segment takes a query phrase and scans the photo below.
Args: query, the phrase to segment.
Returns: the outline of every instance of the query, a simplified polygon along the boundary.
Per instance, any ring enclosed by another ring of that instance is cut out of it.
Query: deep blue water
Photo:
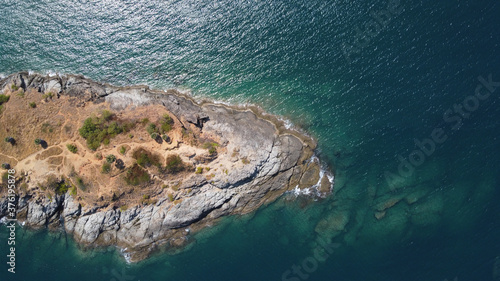
[[[447,110],[471,98],[480,83],[478,77],[500,81],[500,2],[491,0],[465,1],[287,1],[219,1],[203,3],[196,1],[22,1],[0,0],[0,74],[26,70],[44,73],[79,73],[96,80],[122,85],[143,84],[162,89],[173,87],[189,89],[195,97],[207,97],[227,102],[256,104],[306,130],[319,141],[318,153],[336,173],[335,196],[310,204],[291,195],[251,215],[226,219],[221,225],[200,233],[188,251],[175,255],[161,254],[138,265],[127,265],[114,249],[81,252],[64,234],[18,230],[18,272],[14,277],[0,270],[0,280],[282,280],[282,274],[308,259],[317,248],[317,239],[330,240],[341,245],[311,272],[291,273],[288,280],[406,280],[410,281],[491,280],[495,257],[500,256],[500,148],[500,88],[480,102],[462,121],[461,129],[453,130],[458,113],[448,116],[452,121],[442,119]],[[415,168],[411,176],[402,178],[391,186],[386,179],[386,172],[398,175],[399,156],[407,159],[416,148],[415,141],[431,138],[434,129],[442,129],[447,138]],[[373,215],[380,199],[420,193],[417,203],[400,202],[389,210],[379,222]],[[337,237],[333,226],[339,213],[349,221]],[[375,26],[372,14],[383,15],[384,25]],[[0,257],[7,253],[7,244],[0,242]],[[8,232],[1,226],[0,235]]]

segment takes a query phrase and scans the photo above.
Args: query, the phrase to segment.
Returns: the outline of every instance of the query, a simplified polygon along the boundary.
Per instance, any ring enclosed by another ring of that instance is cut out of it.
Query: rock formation
[[[11,97],[0,111],[0,138],[14,137],[16,145],[4,141],[0,146],[0,162],[9,164],[16,170],[17,218],[28,226],[57,228],[61,227],[83,245],[92,246],[116,245],[123,248],[133,262],[144,259],[154,250],[181,247],[188,243],[190,235],[223,216],[249,213],[281,196],[286,191],[313,188],[314,194],[325,195],[331,192],[332,184],[329,173],[322,170],[318,159],[314,157],[315,141],[309,137],[289,129],[276,117],[266,114],[256,107],[233,107],[204,101],[199,103],[176,90],[154,91],[145,86],[119,87],[98,83],[81,76],[72,75],[46,76],[21,72],[0,80],[0,93]],[[128,133],[113,134],[93,151],[79,131],[86,119],[91,116],[101,124],[107,119],[124,126]],[[147,123],[161,124],[164,115],[171,119],[171,128],[157,131],[160,136],[145,134]],[[0,189],[0,218],[5,217],[7,209],[5,182]],[[131,183],[124,179],[136,171],[148,175],[142,183]],[[117,155],[122,166],[107,165],[105,157],[110,154]],[[138,155],[157,159],[155,164],[148,163],[137,166]],[[168,168],[171,155],[177,156],[181,163],[177,170]],[[47,144],[46,148],[34,145],[33,138],[43,137]],[[98,115],[105,110],[112,115],[99,119]]]

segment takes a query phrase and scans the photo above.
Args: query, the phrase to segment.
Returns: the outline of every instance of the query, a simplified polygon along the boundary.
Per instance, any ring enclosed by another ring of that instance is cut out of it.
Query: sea
[[[0,280],[157,281],[258,281],[301,281],[498,281],[500,277],[500,98],[500,2],[493,0],[461,0],[457,1],[405,0],[264,0],[142,0],[0,0],[0,77],[22,70],[52,75],[73,73],[116,85],[147,85],[155,89],[177,88],[197,98],[232,104],[254,104],[287,121],[288,125],[315,138],[318,142],[317,155],[336,176],[332,195],[322,199],[289,192],[275,202],[247,215],[229,217],[190,237],[191,244],[181,252],[160,252],[144,262],[129,264],[117,248],[82,250],[71,237],[61,232],[16,227],[16,274],[8,273],[9,231],[0,225]]]

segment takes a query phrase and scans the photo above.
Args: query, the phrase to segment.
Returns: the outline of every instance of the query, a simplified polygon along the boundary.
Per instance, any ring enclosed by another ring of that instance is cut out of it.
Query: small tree
[[[158,134],[156,133],[152,133],[151,136],[152,139],[157,140],[158,138]]]
[[[43,140],[39,138],[35,139],[34,143],[37,145],[41,145],[43,142]]]
[[[112,154],[111,154],[107,156],[106,155],[106,160],[108,163],[112,163],[116,161],[116,156]]]
[[[6,163],[1,164],[1,167],[6,170],[10,169],[11,168],[10,164]]]

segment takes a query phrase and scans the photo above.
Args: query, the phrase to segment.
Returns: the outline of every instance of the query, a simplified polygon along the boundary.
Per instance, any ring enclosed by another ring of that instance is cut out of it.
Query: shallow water
[[[122,85],[143,84],[162,89],[173,87],[189,89],[195,97],[207,97],[231,103],[253,103],[282,116],[318,139],[318,155],[336,171],[335,196],[309,205],[302,199],[279,201],[249,216],[229,218],[221,225],[200,233],[188,251],[175,255],[162,254],[138,265],[127,265],[116,251],[81,252],[65,235],[18,230],[18,272],[14,279],[3,270],[0,276],[15,280],[89,280],[281,280],[282,274],[307,260],[318,247],[318,238],[341,244],[330,256],[307,274],[307,280],[464,280],[492,280],[494,257],[500,256],[499,183],[499,102],[500,90],[495,91],[464,119],[460,130],[452,130],[454,123],[442,119],[445,112],[474,93],[480,76],[499,81],[500,3],[485,0],[443,3],[434,1],[400,2],[401,11],[392,15],[384,28],[356,43],[356,25],[362,29],[373,21],[370,13],[385,10],[389,1],[296,1],[285,3],[277,1],[223,1],[201,4],[196,1],[20,1],[2,0],[0,4],[0,74],[26,70],[44,73],[79,73],[96,80]],[[442,128],[447,137],[411,174],[390,185],[386,179],[386,172],[398,175],[399,154],[406,160],[416,148],[415,141],[430,138],[435,128]],[[375,218],[376,209],[390,198],[402,198],[380,221]],[[346,45],[352,45],[360,51],[345,56]],[[0,242],[0,253],[7,253],[7,245]],[[304,281],[306,275],[289,274]],[[8,233],[2,226],[0,234]]]

